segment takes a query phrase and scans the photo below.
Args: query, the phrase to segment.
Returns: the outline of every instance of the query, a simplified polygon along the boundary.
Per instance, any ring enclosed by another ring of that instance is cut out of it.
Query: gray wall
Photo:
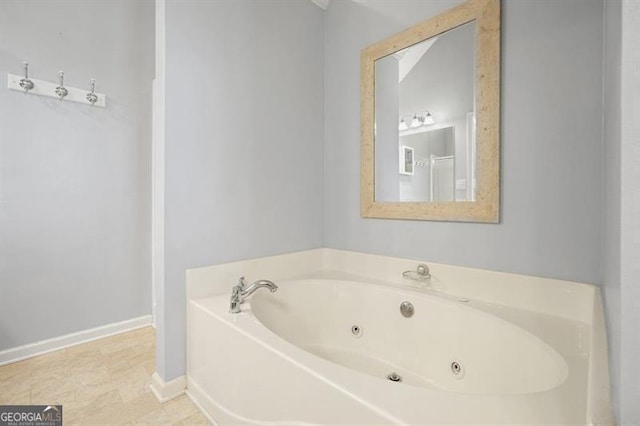
[[[0,350],[136,317],[151,313],[150,259],[150,112],[153,71],[154,21],[153,3],[138,1],[59,1],[1,0],[0,5],[0,193]],[[101,109],[8,91],[6,85],[6,72],[21,73],[23,59],[32,62],[31,78],[55,81],[59,69],[66,71],[65,84],[76,87],[88,87],[90,77],[96,77],[98,91],[107,93],[108,108]]]
[[[395,201],[399,199],[399,185],[400,181],[399,168],[399,132],[398,128],[399,94],[399,86],[398,81],[399,75],[398,62],[395,56],[391,55],[375,62],[375,102],[374,106],[375,116],[374,150],[378,155],[374,166],[375,176],[375,199],[382,201]]]
[[[166,7],[166,252],[163,326],[164,340],[157,350],[158,373],[167,381],[185,372],[185,268],[320,247],[322,243],[323,67],[323,12],[309,1],[234,1],[221,2],[185,1],[168,3]]]
[[[459,3],[458,1],[418,2],[404,0],[392,2],[333,1],[325,15],[325,246],[334,248],[397,256],[504,271],[596,283],[600,280],[602,209],[602,36],[603,7],[601,0],[576,0],[557,2],[521,1],[503,2],[502,121],[502,209],[500,225],[366,219],[360,218],[359,191],[359,82],[360,76],[359,55],[362,48]]]

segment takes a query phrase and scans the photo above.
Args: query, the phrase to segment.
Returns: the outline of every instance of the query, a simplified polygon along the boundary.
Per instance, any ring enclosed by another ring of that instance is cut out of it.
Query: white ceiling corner
[[[410,71],[420,60],[438,38],[437,36],[412,46],[394,54],[399,63],[399,82],[401,82]]]
[[[324,10],[326,10],[329,4],[330,0],[310,0],[319,7]]]

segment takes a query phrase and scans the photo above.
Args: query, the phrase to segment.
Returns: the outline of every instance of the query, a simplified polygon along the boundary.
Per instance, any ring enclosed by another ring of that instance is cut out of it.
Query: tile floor
[[[63,405],[63,421],[65,425],[125,424],[130,425],[208,425],[207,420],[185,395],[160,405],[150,390],[151,376],[155,369],[155,334],[152,326],[90,342],[0,367],[0,405],[11,404]]]

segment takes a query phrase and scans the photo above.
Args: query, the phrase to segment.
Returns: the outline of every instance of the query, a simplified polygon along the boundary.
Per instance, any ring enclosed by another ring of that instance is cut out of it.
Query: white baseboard
[[[38,342],[0,351],[0,366],[12,363],[72,346],[129,331],[151,325],[152,321],[152,315],[147,315],[116,323],[106,325]]]
[[[150,388],[152,392],[158,400],[159,402],[163,403],[179,396],[185,392],[186,388],[186,376],[181,376],[166,383],[156,372],[152,375],[152,382]]]

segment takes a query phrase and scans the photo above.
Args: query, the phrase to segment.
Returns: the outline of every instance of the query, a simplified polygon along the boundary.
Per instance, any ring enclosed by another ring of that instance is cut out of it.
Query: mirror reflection
[[[463,25],[375,61],[375,200],[385,202],[428,202],[475,201],[476,167],[475,104],[475,21]]]

